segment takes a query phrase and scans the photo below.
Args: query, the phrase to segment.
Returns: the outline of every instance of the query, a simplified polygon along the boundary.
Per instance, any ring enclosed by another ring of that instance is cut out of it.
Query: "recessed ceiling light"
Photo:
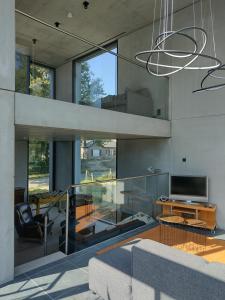
[[[68,12],[67,17],[68,18],[72,18],[73,16],[72,12]]]

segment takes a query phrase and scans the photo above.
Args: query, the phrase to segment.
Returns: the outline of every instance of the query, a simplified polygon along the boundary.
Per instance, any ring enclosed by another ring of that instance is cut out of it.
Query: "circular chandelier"
[[[201,1],[201,13],[202,27],[195,26],[195,1],[193,0],[193,16],[194,22],[193,26],[186,27],[176,30],[173,29],[173,0],[161,0],[159,30],[157,37],[154,40],[155,32],[155,24],[157,0],[155,0],[154,17],[152,35],[151,49],[139,52],[134,56],[138,61],[145,64],[148,73],[158,77],[162,77],[172,75],[182,70],[212,70],[221,68],[222,62],[214,54],[214,56],[203,53],[207,43],[207,33],[204,29],[203,15],[202,12],[202,0]],[[171,40],[178,37],[181,37],[192,44],[192,49],[185,50],[177,49],[171,49],[168,45]],[[192,64],[199,58],[203,58],[209,62],[203,65],[198,64],[197,66]],[[170,63],[162,62],[160,55],[166,58],[176,59],[177,63],[173,62]],[[213,36],[213,42],[215,43],[214,35]],[[213,30],[213,23],[212,25],[212,32]],[[215,63],[211,63],[212,60]],[[215,50],[215,44],[214,45]]]
[[[215,74],[219,71],[225,71],[225,64],[222,65],[217,68],[213,69],[212,69],[207,72],[206,76],[204,76],[201,82],[200,87],[199,89],[193,91],[193,93],[201,92],[206,91],[215,91],[225,87],[225,83],[219,83],[221,84],[215,84],[207,85],[206,82],[211,78],[217,79],[224,80],[224,82],[225,82],[225,76],[219,76]]]

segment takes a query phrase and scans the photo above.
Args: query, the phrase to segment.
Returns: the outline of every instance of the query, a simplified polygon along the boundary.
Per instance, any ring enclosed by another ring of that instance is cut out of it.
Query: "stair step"
[[[42,257],[29,262],[15,267],[15,276],[17,276],[35,269],[45,265],[59,260],[67,256],[63,253],[59,251],[58,252]]]

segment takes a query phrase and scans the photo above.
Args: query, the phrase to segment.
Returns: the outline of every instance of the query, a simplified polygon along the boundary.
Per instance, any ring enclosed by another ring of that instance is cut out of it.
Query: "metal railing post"
[[[65,254],[68,255],[68,247],[69,231],[69,188],[67,191],[66,206],[66,223],[65,238]]]
[[[48,220],[48,216],[49,215],[45,214],[44,221],[44,256],[48,255],[47,254],[47,234]]]

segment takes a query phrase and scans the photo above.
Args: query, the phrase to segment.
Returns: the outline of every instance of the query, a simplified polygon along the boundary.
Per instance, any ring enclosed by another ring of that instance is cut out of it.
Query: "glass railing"
[[[101,46],[96,47],[92,36],[86,36],[84,40],[77,37],[78,32],[70,32],[63,28],[63,25],[56,26],[52,25],[48,26],[43,22],[39,22],[22,14],[17,11],[16,15],[17,39],[16,68],[16,91],[46,98],[55,98],[59,100],[125,113],[144,116],[153,118],[168,119],[169,78],[155,77],[149,74],[144,65],[139,64],[134,58],[136,53],[141,50],[137,43],[132,42],[132,37],[128,35],[120,39],[116,42],[104,47],[108,51],[104,51]],[[31,39],[29,32],[33,28],[43,33],[42,39],[38,39],[38,34]]]
[[[91,182],[84,184],[79,184],[71,185],[66,191],[32,195],[29,200],[29,204],[22,203],[17,206],[16,221],[16,230],[21,238],[15,240],[16,243],[15,250],[16,265],[24,264],[35,259],[61,251],[66,254],[77,252],[96,244],[139,228],[156,222],[155,218],[159,213],[156,209],[155,202],[161,195],[168,196],[168,173],[159,173],[142,176],[113,180]],[[33,221],[24,227],[22,220],[29,210],[28,206],[32,208]]]
[[[168,173],[158,173],[149,175],[122,179],[94,182],[85,184],[73,185],[69,188],[67,192],[69,204],[69,221],[64,225],[69,227],[64,229],[60,238],[61,243],[65,242],[65,248],[61,247],[67,254],[84,249],[88,247],[142,226],[154,223],[156,214],[155,202],[161,195],[168,196]]]

